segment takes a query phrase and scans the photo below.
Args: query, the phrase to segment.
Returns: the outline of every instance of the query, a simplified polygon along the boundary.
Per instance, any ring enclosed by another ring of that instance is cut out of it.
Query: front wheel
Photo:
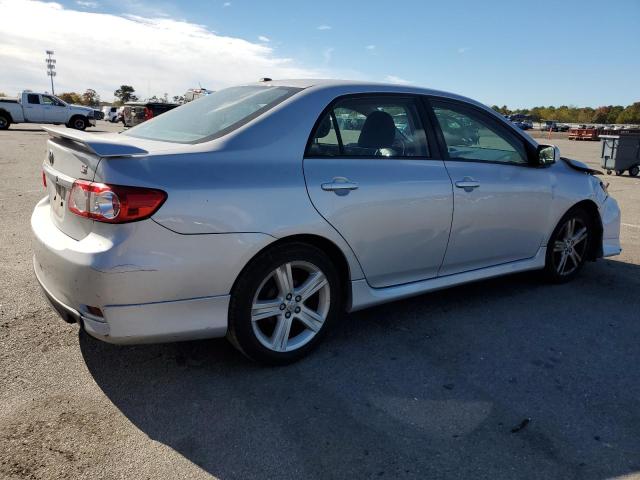
[[[593,228],[591,219],[584,210],[574,209],[566,214],[561,220],[551,236],[547,247],[545,271],[547,278],[555,283],[564,283],[574,278],[582,268],[588,256],[591,246]]]
[[[85,130],[88,125],[88,124],[85,118],[81,117],[76,117],[71,120],[69,127],[79,130]]]
[[[337,313],[341,304],[340,281],[336,268],[324,252],[310,245],[293,242],[265,252],[251,262],[241,275],[233,289],[229,312],[229,327],[227,338],[250,359],[269,364],[285,364],[298,360],[310,351],[326,333]]]
[[[616,176],[620,176],[623,175],[624,171],[622,170],[615,170],[615,174]]]
[[[629,175],[633,177],[637,177],[640,172],[640,166],[636,165],[629,169]]]

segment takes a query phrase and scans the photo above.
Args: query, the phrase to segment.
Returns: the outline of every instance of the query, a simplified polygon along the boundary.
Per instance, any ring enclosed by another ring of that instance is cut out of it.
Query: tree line
[[[68,103],[96,107],[106,103],[101,101],[100,97],[94,89],[87,89],[84,93],[70,92],[65,92],[57,96]],[[140,100],[135,91],[134,87],[129,85],[121,85],[118,89],[114,91],[115,105],[122,105],[128,102],[134,102]],[[167,92],[163,95],[154,95],[148,99],[148,101],[169,103],[169,98]],[[172,97],[173,102],[178,103],[185,101],[183,96],[176,95]]]
[[[552,106],[546,107],[536,107],[529,109],[519,109],[511,110],[506,105],[500,106],[494,105],[490,108],[504,115],[517,114],[522,114],[530,116],[533,121],[552,120],[565,123],[598,124],[640,124],[640,102],[636,102],[628,106],[601,106],[596,108],[586,107],[563,106],[557,107]]]

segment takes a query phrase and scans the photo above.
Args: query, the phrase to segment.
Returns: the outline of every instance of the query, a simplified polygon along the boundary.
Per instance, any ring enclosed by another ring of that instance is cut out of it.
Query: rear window
[[[241,86],[224,89],[203,97],[174,109],[126,131],[123,135],[147,139],[181,143],[198,143],[218,138],[238,128],[272,108],[302,89],[297,88],[274,86]]]

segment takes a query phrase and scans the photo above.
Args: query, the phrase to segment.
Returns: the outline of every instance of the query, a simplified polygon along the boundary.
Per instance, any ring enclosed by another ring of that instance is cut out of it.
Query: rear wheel
[[[620,176],[623,175],[624,171],[622,170],[615,170],[615,174],[616,176]]]
[[[298,360],[310,351],[323,337],[335,317],[340,305],[340,280],[336,269],[328,257],[320,250],[310,245],[293,242],[265,252],[255,259],[242,273],[233,290],[229,312],[229,327],[227,338],[246,356],[257,361],[272,364],[285,364]]]
[[[576,276],[583,266],[588,256],[591,246],[593,227],[593,222],[583,209],[574,209],[566,214],[561,220],[550,238],[547,248],[545,271],[547,278],[556,283],[562,283],[570,280]]]
[[[11,123],[10,119],[5,115],[4,114],[0,114],[0,130],[7,130],[9,127]]]

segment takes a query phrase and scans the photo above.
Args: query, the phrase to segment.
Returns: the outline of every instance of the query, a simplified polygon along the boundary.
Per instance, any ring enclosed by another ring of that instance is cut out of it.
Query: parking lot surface
[[[383,478],[600,479],[625,476],[640,478],[640,231],[640,178],[604,176],[622,208],[622,256],[589,264],[575,282],[555,287],[543,283],[533,274],[523,274],[454,288],[344,316],[332,335],[307,359],[286,368],[265,368],[248,362],[223,340],[125,347],[99,343],[58,318],[43,298],[32,273],[29,220],[34,205],[43,195],[40,174],[47,136],[38,126],[14,125],[0,137],[0,478],[31,479],[84,478],[126,479],[163,478],[280,479]],[[600,143],[569,142],[563,134],[552,134],[564,155],[598,166]],[[101,122],[92,131],[118,131],[120,127]]]

